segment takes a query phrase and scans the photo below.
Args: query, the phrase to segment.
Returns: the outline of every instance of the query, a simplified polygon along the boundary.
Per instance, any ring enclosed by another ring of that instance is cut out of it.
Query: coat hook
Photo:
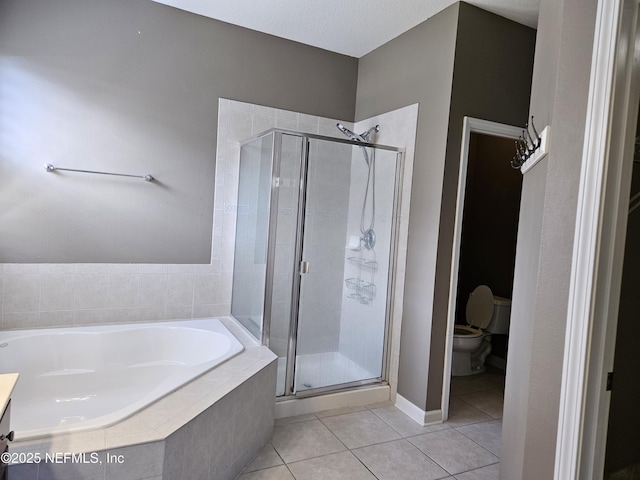
[[[534,153],[536,148],[536,146],[535,142],[531,137],[528,129],[528,125],[526,125],[524,130],[523,131],[523,135],[525,139],[525,145],[527,146],[527,150],[529,154],[530,155]]]
[[[533,130],[535,138],[535,145],[537,149],[540,146],[541,142],[541,138],[538,133],[533,122],[534,117],[532,114],[530,125]]]

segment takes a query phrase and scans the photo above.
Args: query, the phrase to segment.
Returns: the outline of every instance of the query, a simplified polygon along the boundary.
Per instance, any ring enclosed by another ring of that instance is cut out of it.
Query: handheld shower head
[[[347,128],[343,125],[341,123],[337,123],[336,125],[339,130],[348,137],[354,140],[360,141],[364,142],[365,140],[359,135]]]
[[[370,135],[374,132],[380,132],[380,126],[376,125],[368,130],[361,134],[357,134],[344,126],[340,123],[335,124],[339,130],[348,137],[354,140],[366,143],[370,143],[369,140]]]

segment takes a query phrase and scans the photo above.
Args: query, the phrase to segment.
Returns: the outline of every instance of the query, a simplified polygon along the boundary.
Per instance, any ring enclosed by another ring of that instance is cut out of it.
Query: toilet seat
[[[494,297],[490,288],[485,285],[479,285],[470,295],[466,307],[466,320],[468,324],[477,328],[483,330],[490,324],[494,308]]]
[[[473,327],[466,325],[455,325],[454,330],[454,336],[458,337],[471,338],[476,338],[482,336],[483,334],[482,330],[477,329]]]

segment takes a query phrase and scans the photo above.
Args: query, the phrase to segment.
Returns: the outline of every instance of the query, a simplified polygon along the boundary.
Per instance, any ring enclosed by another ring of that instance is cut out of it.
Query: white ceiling
[[[154,1],[226,22],[354,57],[359,58],[443,10],[458,0],[168,0],[154,0]],[[469,3],[536,29],[539,0],[465,0]]]

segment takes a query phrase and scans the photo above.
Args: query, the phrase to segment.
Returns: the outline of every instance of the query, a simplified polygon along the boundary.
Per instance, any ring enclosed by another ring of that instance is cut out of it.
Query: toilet
[[[454,325],[452,376],[463,376],[481,373],[485,370],[484,362],[491,351],[491,334],[508,334],[510,316],[511,300],[494,295],[489,287],[485,285],[479,285],[470,295],[466,307],[466,317],[467,325]]]

